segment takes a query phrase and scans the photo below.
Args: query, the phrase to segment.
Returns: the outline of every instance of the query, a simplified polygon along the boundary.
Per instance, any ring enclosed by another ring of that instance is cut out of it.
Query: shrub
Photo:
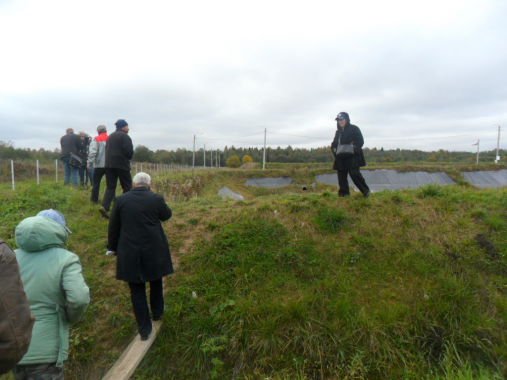
[[[232,156],[227,159],[226,164],[229,168],[237,168],[241,166],[241,164],[238,156],[234,155],[236,156]]]
[[[250,162],[253,162],[253,158],[252,160],[251,156],[247,155],[245,155],[242,160],[243,164],[246,164]]]

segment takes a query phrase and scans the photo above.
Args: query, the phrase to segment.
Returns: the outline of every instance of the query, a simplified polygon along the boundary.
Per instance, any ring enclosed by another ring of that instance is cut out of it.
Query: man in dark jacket
[[[360,172],[360,167],[366,166],[364,155],[362,149],[364,141],[361,131],[357,126],[350,124],[350,118],[347,112],[340,112],[335,120],[337,121],[337,130],[331,148],[335,158],[333,169],[338,171],[339,196],[344,197],[350,195],[348,176],[349,175],[354,183],[366,199],[370,194],[370,190]],[[354,155],[344,157],[336,153],[340,144],[347,145],[353,144],[354,151]]]
[[[132,183],[130,159],[133,157],[134,150],[132,140],[128,135],[129,129],[128,123],[124,119],[120,119],[115,122],[116,127],[116,131],[109,135],[106,146],[105,164],[106,182],[107,188],[99,211],[104,218],[109,218],[109,212],[110,206],[115,196],[118,178],[124,193],[132,189]]]
[[[0,337],[0,375],[4,374],[13,369],[27,352],[31,341],[33,327],[35,319],[31,314],[29,302],[23,288],[19,267],[15,254],[4,241],[0,238]]]
[[[147,340],[152,330],[152,325],[146,295],[145,283],[150,282],[150,305],[154,321],[160,320],[164,310],[163,286],[162,278],[174,272],[168,243],[161,222],[171,218],[172,214],[163,197],[152,192],[150,186],[151,179],[149,175],[141,172],[134,177],[134,188],[116,199],[110,217],[108,233],[108,250],[117,253],[117,264],[116,279],[128,282],[131,293],[131,298],[134,312],[142,340]]]
[[[60,141],[61,145],[61,158],[64,168],[64,185],[68,185],[70,182],[70,178],[72,174],[72,182],[74,187],[78,188],[78,179],[79,167],[71,166],[70,163],[71,154],[77,155],[80,150],[84,149],[84,146],[79,136],[74,134],[74,130],[71,128],[66,129],[66,135],[62,137]]]
[[[88,179],[90,179],[90,183],[94,184],[93,183],[93,170],[87,168],[88,155],[91,142],[91,136],[87,134],[87,133],[83,131],[79,131],[78,134],[83,145],[83,149],[78,152],[78,156],[81,158],[82,162],[81,166],[79,169],[79,178],[81,186],[88,186]]]

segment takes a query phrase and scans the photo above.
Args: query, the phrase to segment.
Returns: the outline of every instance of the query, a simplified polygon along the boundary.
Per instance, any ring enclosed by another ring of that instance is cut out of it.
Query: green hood
[[[22,249],[28,252],[33,252],[42,251],[54,247],[62,247],[66,242],[68,238],[68,234],[64,227],[51,219],[40,216],[25,218],[15,229],[15,237],[17,245]]]

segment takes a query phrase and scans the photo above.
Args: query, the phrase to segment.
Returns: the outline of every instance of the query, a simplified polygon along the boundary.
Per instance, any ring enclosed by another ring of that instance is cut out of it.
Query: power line
[[[368,139],[368,141],[387,141],[385,142],[394,141],[418,141],[431,140],[435,140],[449,138],[460,137],[476,135],[481,135],[494,132],[495,131],[491,131],[489,132],[483,132],[467,134],[439,137],[426,138],[418,139],[410,139],[390,140],[372,140]]]
[[[282,135],[289,136],[298,137],[307,138],[311,138],[325,140],[330,140],[333,139],[329,137],[325,138],[310,136],[295,135],[289,134],[279,133],[275,132],[267,131],[267,133],[272,134]]]
[[[489,132],[481,132],[468,134],[448,136],[438,137],[426,138],[404,139],[385,140],[383,139],[367,139],[368,142],[372,141],[377,142],[389,142],[412,141],[436,140],[448,138],[463,137],[463,136],[482,135],[487,133],[491,133],[496,131],[491,131]],[[318,137],[312,136],[307,136],[288,134],[273,132],[268,131],[268,133],[280,135],[291,136],[295,137],[310,138],[325,140],[331,140],[331,137],[325,138]]]
[[[240,138],[248,137],[260,134],[262,134],[265,132],[258,132],[253,134],[241,136],[230,137],[218,138],[197,138],[196,136],[196,139],[207,140],[224,140]]]

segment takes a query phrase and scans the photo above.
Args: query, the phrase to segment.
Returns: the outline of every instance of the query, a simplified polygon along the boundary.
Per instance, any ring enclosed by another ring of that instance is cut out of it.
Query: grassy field
[[[367,201],[358,195],[338,200],[336,188],[322,184],[304,191],[295,185],[275,190],[244,187],[245,178],[268,176],[291,176],[299,183],[311,183],[315,175],[329,172],[328,168],[287,165],[268,170],[226,170],[176,174],[154,179],[156,191],[164,194],[175,215],[165,226],[177,272],[166,279],[166,311],[160,336],[136,372],[133,379],[392,379],[504,379],[507,375],[507,259],[507,189],[476,190],[461,179],[459,174],[466,166],[391,167],[400,170],[445,171],[459,182],[457,186],[427,186],[420,189],[375,193]],[[107,222],[99,217],[96,207],[88,203],[89,191],[72,189],[48,182],[38,186],[32,182],[21,182],[15,192],[0,186],[0,236],[15,248],[13,229],[22,219],[50,206],[66,214],[72,234],[67,248],[80,256],[93,299],[83,321],[72,327],[70,356],[66,373],[67,379],[100,379],[136,333],[127,285],[115,280],[115,259],[106,255]],[[246,196],[244,201],[223,200],[215,194],[224,185]]]

